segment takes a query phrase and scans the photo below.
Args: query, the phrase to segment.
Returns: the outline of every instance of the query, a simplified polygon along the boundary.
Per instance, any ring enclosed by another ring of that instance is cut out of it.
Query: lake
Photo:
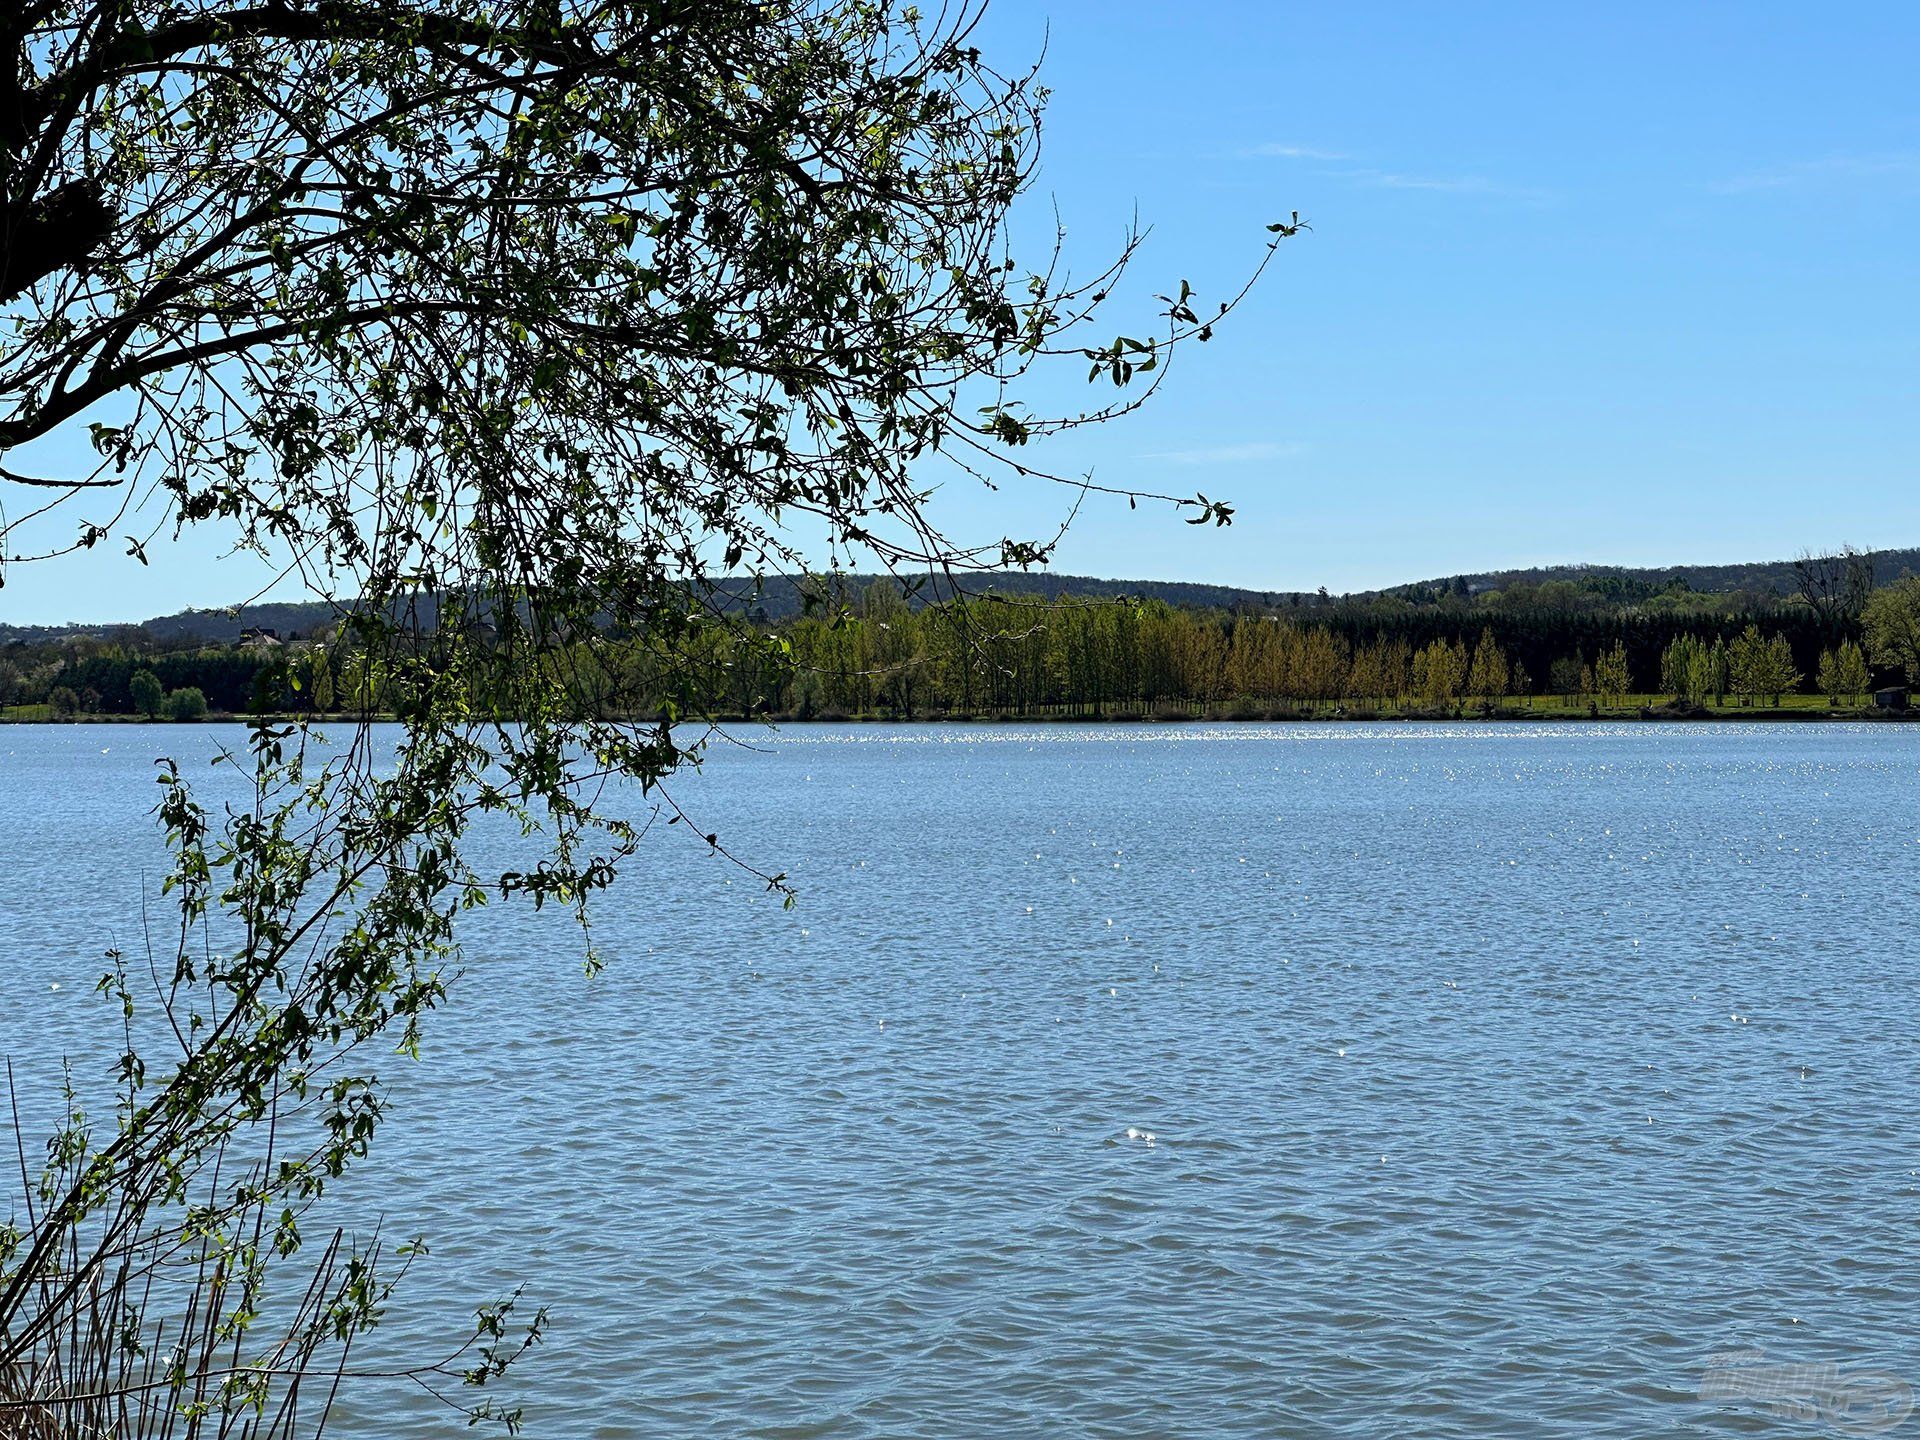
[[[1729,1351],[1920,1382],[1920,1051],[1913,948],[1920,867],[1920,729],[1888,725],[818,726],[742,734],[676,791],[702,825],[802,891],[790,913],[677,829],[655,835],[598,915],[608,970],[589,981],[565,919],[497,905],[471,917],[467,970],[417,1066],[394,1060],[396,1120],[347,1201],[433,1243],[386,1344],[423,1346],[459,1329],[461,1309],[523,1279],[555,1328],[518,1376],[532,1437],[901,1437],[1646,1436],[1823,1433],[1705,1383]],[[206,756],[232,729],[0,728],[0,1041],[29,1087],[44,1087],[60,1053],[97,1067],[112,1049],[112,1011],[89,993],[106,943],[137,944],[142,883],[159,911],[152,755]],[[343,1409],[343,1437],[466,1433],[411,1390]]]

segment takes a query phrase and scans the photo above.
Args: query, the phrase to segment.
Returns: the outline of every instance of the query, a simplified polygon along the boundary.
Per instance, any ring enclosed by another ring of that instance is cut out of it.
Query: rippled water
[[[600,915],[609,971],[587,982],[565,925],[494,907],[468,930],[470,966],[419,1067],[397,1066],[399,1120],[364,1187],[398,1231],[424,1230],[435,1244],[398,1344],[517,1279],[554,1310],[554,1335],[521,1376],[534,1437],[1617,1436],[1820,1433],[1819,1423],[1698,1395],[1713,1355],[1738,1348],[1920,1381],[1920,1130],[1912,944],[1920,863],[1920,730],[1897,726],[1310,726],[1262,728],[803,727],[719,754],[681,793],[700,821],[802,887],[793,913],[677,837],[652,845]],[[108,1014],[86,994],[102,945],[136,927],[141,877],[160,873],[149,753],[209,748],[213,730],[0,729],[0,1047],[24,1060],[105,1054]],[[418,1396],[346,1412],[349,1436],[454,1433]]]

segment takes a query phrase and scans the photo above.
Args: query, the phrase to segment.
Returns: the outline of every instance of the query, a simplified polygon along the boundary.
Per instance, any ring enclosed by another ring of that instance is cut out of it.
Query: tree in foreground
[[[1055,252],[1025,266],[1009,252],[1008,212],[1032,177],[1044,94],[1032,74],[1000,74],[973,45],[974,7],[920,13],[868,0],[23,0],[0,16],[0,445],[1,551],[16,565],[110,545],[137,560],[185,526],[217,524],[338,605],[329,680],[359,708],[360,732],[324,743],[300,721],[260,722],[230,759],[251,799],[214,808],[171,766],[161,787],[178,923],[147,986],[113,965],[104,984],[127,1015],[118,1109],[109,1127],[75,1111],[0,1244],[0,1426],[65,1434],[290,1435],[317,1429],[357,1338],[381,1315],[391,1278],[373,1241],[308,1239],[302,1218],[369,1145],[383,1108],[375,1051],[412,1050],[446,988],[460,910],[503,898],[586,910],[655,817],[725,854],[662,785],[701,750],[706,717],[738,666],[778,659],[778,641],[744,626],[736,575],[799,567],[796,528],[944,588],[972,567],[1042,563],[1057,536],[946,537],[926,504],[936,481],[1065,483],[1075,504],[1091,487],[1032,464],[1037,441],[1134,407],[1233,304],[1205,310],[1185,283],[1161,296],[1155,332],[1115,338],[1091,326],[1136,249],[1077,282]],[[497,1414],[484,1388],[536,1334],[487,1307],[465,1351],[406,1375],[477,1417]],[[510,874],[476,870],[464,840],[482,816],[506,815],[545,838],[545,854]],[[1068,415],[1029,408],[1027,384],[1058,363],[1089,376],[1109,397]],[[1138,495],[1219,525],[1231,514],[1217,499]],[[613,814],[598,801],[613,777],[636,780],[644,809]],[[377,708],[402,722],[391,752],[365,731]],[[669,697],[636,720],[631,697]]]

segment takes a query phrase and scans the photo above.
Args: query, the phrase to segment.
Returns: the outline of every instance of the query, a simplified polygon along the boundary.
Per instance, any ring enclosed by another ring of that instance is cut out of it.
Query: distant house
[[[1887,687],[1874,692],[1873,703],[1876,709],[1895,711],[1904,711],[1908,709],[1909,701],[1909,690],[1905,687]]]
[[[261,650],[268,650],[280,647],[282,643],[275,629],[268,627],[247,627],[240,632],[240,647]]]

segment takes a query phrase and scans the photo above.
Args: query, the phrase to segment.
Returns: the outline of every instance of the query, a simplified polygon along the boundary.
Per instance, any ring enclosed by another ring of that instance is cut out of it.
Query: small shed
[[[1875,691],[1873,695],[1873,704],[1876,709],[1895,711],[1904,711],[1908,709],[1909,701],[1909,690],[1905,687],[1887,687]]]

